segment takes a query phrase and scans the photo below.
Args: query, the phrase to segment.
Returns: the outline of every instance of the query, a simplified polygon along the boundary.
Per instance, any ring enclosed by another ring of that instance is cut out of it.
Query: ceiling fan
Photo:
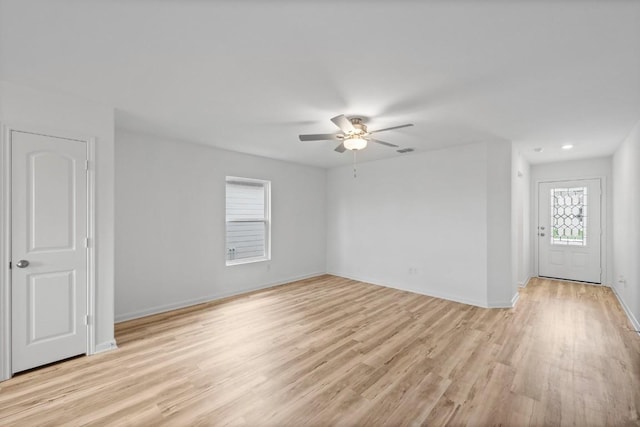
[[[391,147],[399,147],[397,145],[369,137],[375,133],[413,126],[413,124],[407,124],[369,131],[364,123],[362,118],[356,117],[348,118],[344,115],[338,115],[330,120],[343,132],[335,134],[317,134],[299,135],[300,141],[338,140],[342,141],[334,150],[342,154],[346,150],[352,150],[356,151],[366,148],[368,142],[373,142]]]

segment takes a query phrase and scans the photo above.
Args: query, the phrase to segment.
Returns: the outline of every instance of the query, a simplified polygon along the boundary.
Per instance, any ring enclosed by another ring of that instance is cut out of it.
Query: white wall
[[[592,178],[603,178],[602,207],[602,236],[603,278],[603,284],[607,285],[611,283],[612,273],[612,240],[609,236],[612,229],[612,203],[610,195],[612,194],[612,178],[611,157],[604,157],[581,160],[531,165],[531,172],[531,243],[533,275],[538,275],[537,249],[538,197],[538,182]]]
[[[25,87],[2,81],[0,85],[0,122],[5,125],[28,130],[50,131],[63,136],[68,135],[90,137],[96,137],[96,162],[95,169],[96,191],[96,318],[95,342],[97,351],[109,349],[115,345],[113,328],[114,304],[113,296],[114,282],[113,270],[114,258],[114,216],[113,212],[114,184],[114,113],[112,108],[72,97]]]
[[[532,274],[531,267],[531,189],[531,169],[530,165],[519,150],[513,150],[512,189],[512,201],[513,205],[512,212],[513,240],[513,257],[514,273],[515,277],[514,282],[521,286],[525,286]]]
[[[510,307],[518,291],[517,282],[514,271],[513,256],[514,251],[512,234],[513,230],[512,221],[512,151],[511,142],[490,142],[485,144],[487,153],[486,157],[487,195],[486,205],[487,221],[487,307]]]
[[[506,143],[479,143],[442,150],[420,153],[358,165],[358,176],[354,180],[352,167],[341,167],[329,170],[327,182],[328,227],[327,246],[327,271],[333,274],[480,306],[494,305],[507,295],[511,300],[510,225],[510,145]],[[489,230],[496,230],[496,236],[488,237]],[[488,282],[492,285],[490,293]]]
[[[612,286],[632,321],[636,330],[640,330],[640,121],[622,143],[615,153],[613,159],[613,276]]]
[[[325,269],[325,198],[326,170],[221,150],[205,146],[118,130],[116,136],[116,319],[123,320],[324,273]],[[272,232],[271,261],[225,267],[225,176],[271,180],[272,207]]]

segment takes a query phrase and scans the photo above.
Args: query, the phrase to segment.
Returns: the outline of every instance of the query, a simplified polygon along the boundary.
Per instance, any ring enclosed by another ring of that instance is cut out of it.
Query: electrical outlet
[[[623,284],[624,289],[625,288],[627,287],[627,283],[626,279],[623,275],[619,275],[618,282],[619,283]]]

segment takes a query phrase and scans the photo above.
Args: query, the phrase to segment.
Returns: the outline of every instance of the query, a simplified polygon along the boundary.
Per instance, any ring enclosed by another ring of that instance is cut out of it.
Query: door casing
[[[539,213],[539,197],[538,190],[541,183],[552,183],[568,181],[576,181],[594,179],[599,179],[601,182],[601,256],[602,281],[601,286],[609,286],[609,280],[607,264],[608,234],[608,189],[606,176],[596,176],[590,175],[588,176],[570,176],[566,178],[547,179],[537,180],[532,183],[531,192],[534,199],[532,205],[531,238],[533,243],[532,252],[533,263],[532,264],[534,277],[539,277],[538,264],[539,239],[538,235]]]
[[[88,167],[87,176],[87,230],[89,242],[87,253],[87,312],[89,321],[87,327],[87,344],[86,355],[95,354],[95,203],[95,137],[80,135],[73,132],[44,128],[34,125],[20,125],[0,124],[1,131],[0,138],[0,164],[2,168],[0,175],[0,247],[0,381],[11,378],[11,356],[12,352],[11,341],[11,272],[9,265],[11,258],[11,163],[11,131],[17,131],[82,141],[86,143]]]

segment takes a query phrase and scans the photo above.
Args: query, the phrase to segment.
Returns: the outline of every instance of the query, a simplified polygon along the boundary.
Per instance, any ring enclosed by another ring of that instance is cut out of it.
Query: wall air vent
[[[405,149],[400,149],[396,151],[399,153],[409,153],[414,151],[414,149],[412,148],[403,148]]]

